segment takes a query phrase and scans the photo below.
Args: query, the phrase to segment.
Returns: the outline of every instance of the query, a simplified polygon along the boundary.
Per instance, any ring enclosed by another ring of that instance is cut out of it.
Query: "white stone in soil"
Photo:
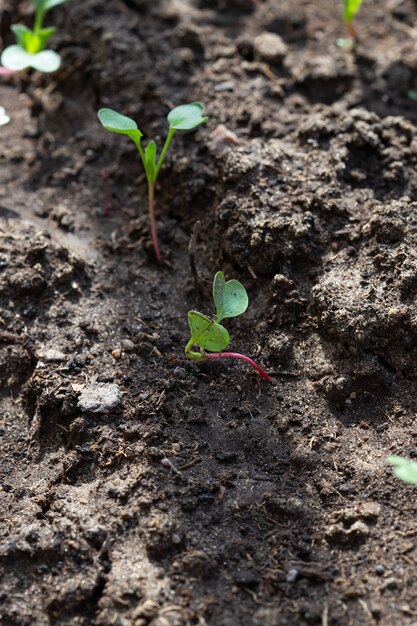
[[[83,389],[78,400],[78,407],[82,412],[97,413],[108,413],[117,408],[121,402],[121,396],[119,386],[113,383],[92,383]]]

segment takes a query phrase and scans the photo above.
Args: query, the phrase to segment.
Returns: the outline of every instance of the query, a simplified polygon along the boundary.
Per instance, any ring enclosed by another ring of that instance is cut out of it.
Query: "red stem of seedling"
[[[16,71],[7,69],[8,68],[0,67],[0,75],[13,75],[17,73]]]
[[[244,361],[252,366],[259,374],[262,378],[268,381],[271,380],[268,374],[253,360],[245,355],[239,353],[229,352],[221,352],[219,353],[205,353],[204,357],[208,359],[231,358],[239,359]]]
[[[155,253],[158,263],[161,263],[161,258],[158,241],[154,209],[154,198],[155,184],[150,182],[148,186],[149,192],[149,213],[150,219],[152,240]]]
[[[347,22],[349,23],[346,23],[346,29],[348,37],[356,41],[358,38],[357,32],[355,27],[351,22]]]

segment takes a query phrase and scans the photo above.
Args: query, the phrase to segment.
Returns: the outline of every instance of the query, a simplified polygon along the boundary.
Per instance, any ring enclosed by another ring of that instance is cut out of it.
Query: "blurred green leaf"
[[[390,456],[386,459],[388,463],[394,466],[394,471],[396,476],[405,482],[411,484],[417,484],[417,463],[402,457],[396,456]]]
[[[346,23],[350,23],[354,19],[362,4],[363,0],[344,0],[344,19]]]
[[[60,4],[64,3],[67,0],[32,0],[32,2],[36,9],[40,9],[44,11],[45,12]]]

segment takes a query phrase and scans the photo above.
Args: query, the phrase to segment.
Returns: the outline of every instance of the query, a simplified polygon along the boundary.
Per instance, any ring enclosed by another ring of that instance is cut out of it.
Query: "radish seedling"
[[[45,50],[48,39],[55,33],[56,28],[52,27],[43,28],[43,21],[46,13],[54,7],[66,1],[67,0],[31,0],[35,8],[35,17],[33,30],[22,24],[11,25],[11,29],[14,33],[16,37],[17,43],[6,48],[1,55],[1,63],[6,69],[14,71],[20,71],[30,67],[45,73],[54,72],[59,68],[61,61],[59,54],[51,50]]]
[[[233,352],[223,352],[230,342],[230,336],[226,328],[219,323],[224,319],[238,316],[245,312],[248,306],[248,296],[245,288],[238,280],[231,280],[226,282],[223,272],[217,272],[214,279],[212,295],[216,311],[216,315],[214,320],[194,310],[188,312],[188,321],[191,333],[191,337],[185,348],[185,353],[188,358],[197,362],[209,359],[232,358],[243,360],[252,366],[266,380],[271,380],[267,373],[255,362],[250,358],[242,354]],[[198,346],[200,351],[194,351],[193,346]]]
[[[127,135],[135,143],[146,172],[148,187],[149,213],[153,245],[157,261],[161,260],[158,241],[154,210],[155,187],[157,179],[173,137],[177,130],[191,130],[207,121],[209,117],[204,117],[204,106],[198,102],[194,102],[187,104],[181,105],[173,109],[167,116],[169,127],[168,134],[158,159],[157,158],[157,146],[155,141],[150,141],[144,150],[140,142],[144,134],[139,130],[135,121],[111,109],[105,108],[99,110],[98,115],[100,121],[104,128],[111,132]]]
[[[413,484],[417,485],[417,463],[409,460],[405,458],[397,456],[390,456],[387,458],[387,462],[395,467],[394,471],[396,476],[406,483]]]
[[[355,29],[352,23],[354,19],[362,4],[363,0],[344,0],[344,11],[343,13],[345,25],[348,36],[353,39],[357,39],[357,34]]]

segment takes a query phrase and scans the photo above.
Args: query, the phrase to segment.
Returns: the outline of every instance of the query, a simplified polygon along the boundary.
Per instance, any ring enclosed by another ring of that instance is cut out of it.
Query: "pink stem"
[[[155,218],[155,205],[154,198],[155,186],[154,182],[149,184],[148,190],[149,196],[149,212],[152,238],[155,255],[158,263],[161,263],[161,256],[159,248],[157,233],[157,228]]]
[[[256,362],[249,357],[239,353],[229,352],[221,352],[219,353],[205,353],[204,357],[209,359],[228,358],[234,358],[242,360],[249,364],[259,373],[261,377],[270,382],[270,377]]]
[[[17,73],[16,71],[7,69],[8,68],[0,67],[0,75],[13,75]]]
[[[356,40],[358,39],[358,35],[355,26],[350,22],[348,23],[346,23],[346,29],[348,36],[354,40]]]

